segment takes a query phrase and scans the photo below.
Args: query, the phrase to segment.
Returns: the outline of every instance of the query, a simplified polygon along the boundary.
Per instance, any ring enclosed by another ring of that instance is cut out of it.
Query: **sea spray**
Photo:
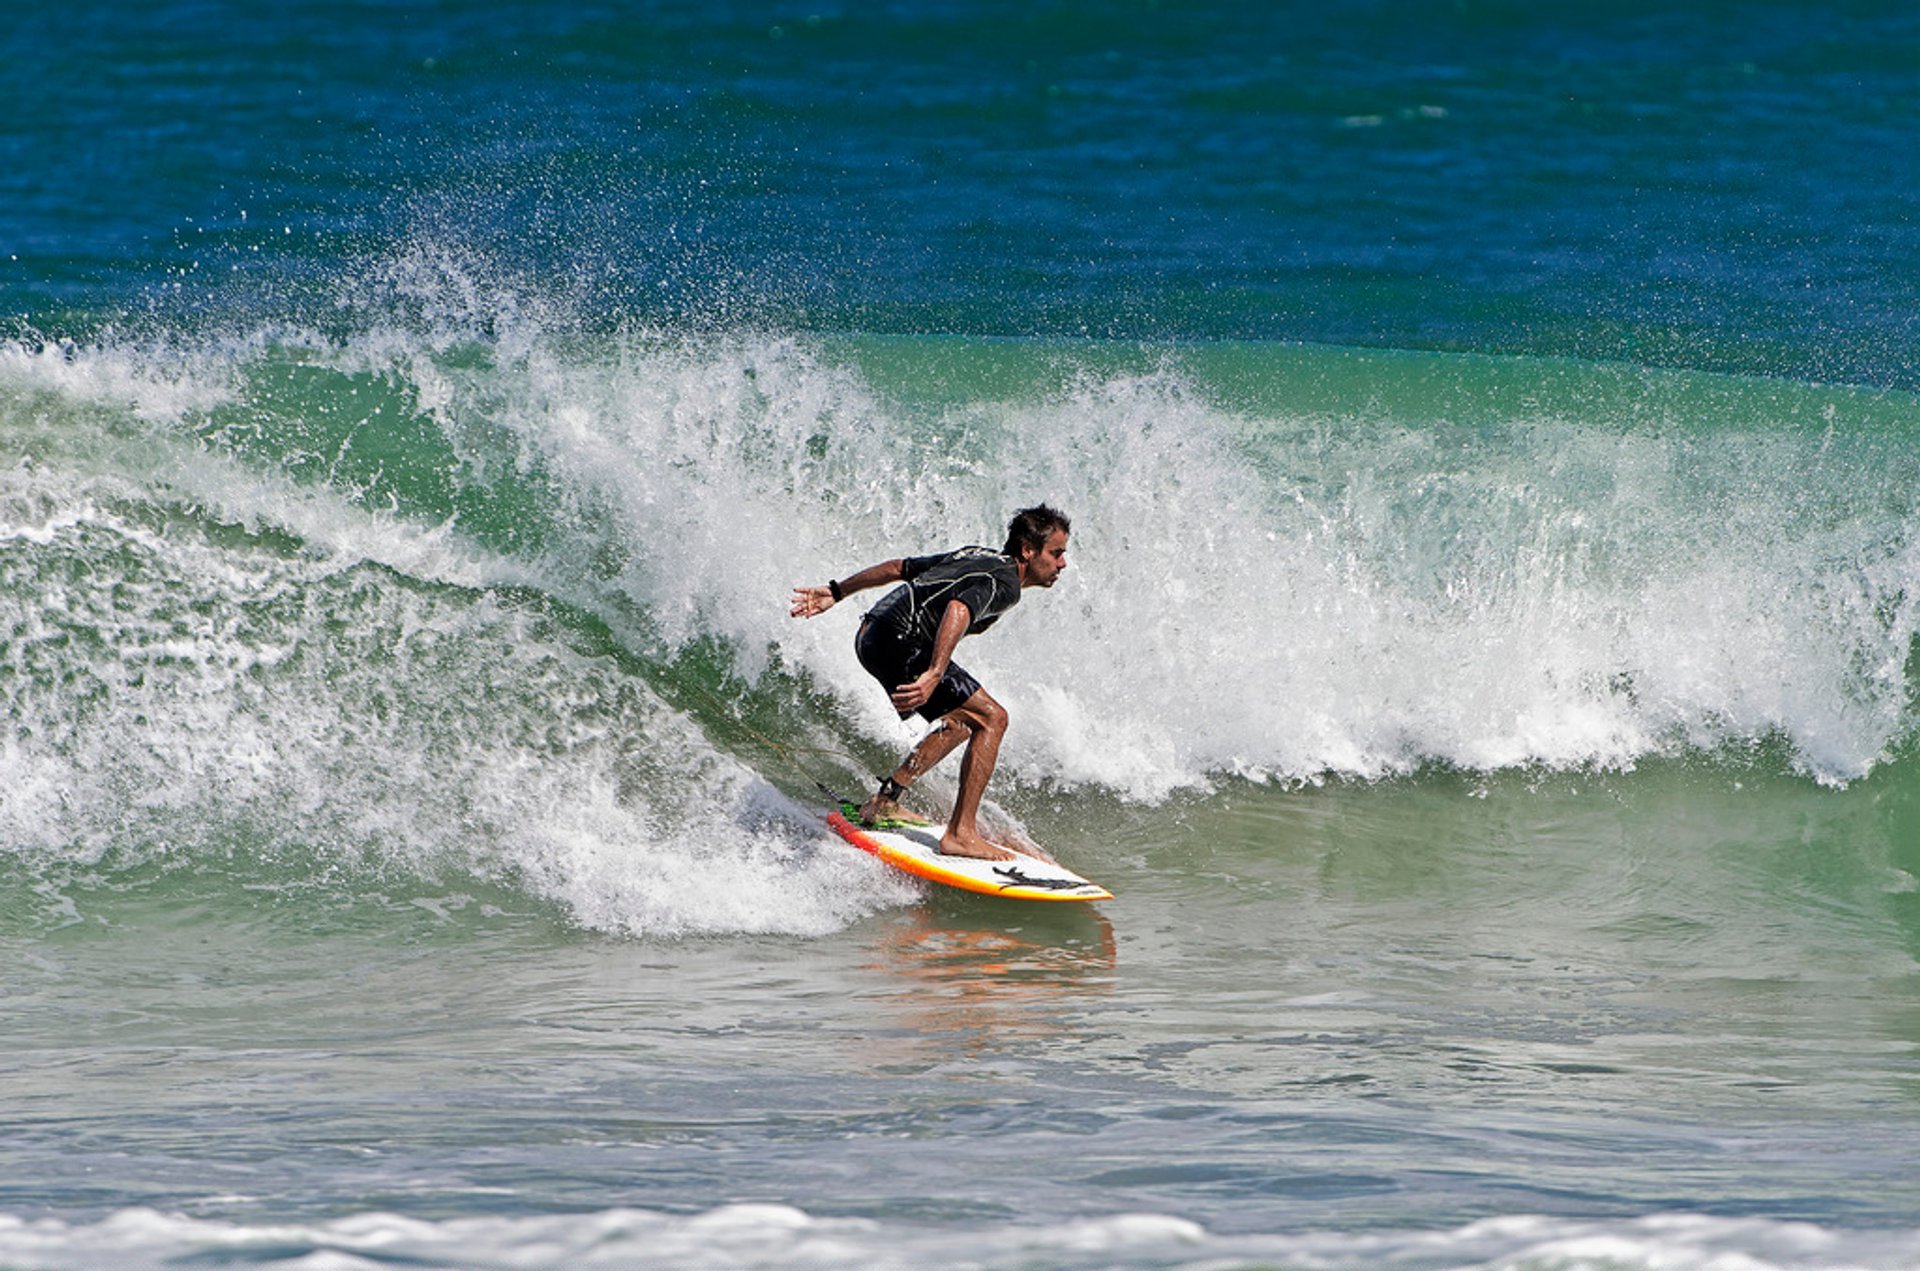
[[[235,461],[229,437],[205,445],[190,418],[73,456],[58,435],[0,478],[6,732],[0,820],[9,849],[26,857],[131,864],[154,853],[231,850],[376,872],[459,873],[521,884],[596,929],[663,934],[705,930],[824,931],[897,894],[899,888],[835,854],[820,857],[809,815],[704,736],[699,722],[666,704],[617,648],[586,634],[564,605],[527,588],[528,564],[496,557],[436,521],[367,510],[368,490],[297,479],[301,450],[277,468]]]
[[[1911,399],[1831,390],[1812,427],[1803,401],[1770,413],[1768,392],[1702,376],[1649,376],[1639,392],[1608,368],[1430,357],[1374,358],[1362,383],[1340,351],[1237,349],[1233,376],[1214,376],[1206,351],[763,338],[512,332],[488,344],[386,330],[346,344],[215,341],[171,377],[137,348],[12,355],[9,422],[117,399],[141,445],[169,447],[145,501],[185,500],[212,520],[292,532],[299,552],[346,550],[422,579],[525,588],[605,622],[620,647],[663,654],[711,640],[750,681],[777,659],[830,691],[870,745],[908,742],[848,655],[845,614],[802,625],[784,616],[785,589],[894,555],[998,537],[1007,510],[1046,497],[1076,518],[1067,579],[962,654],[1017,712],[1005,759],[1012,781],[1093,784],[1145,801],[1229,775],[1300,781],[1334,773],[1373,779],[1437,763],[1473,769],[1627,767],[1644,758],[1783,741],[1799,770],[1827,782],[1869,773],[1913,730],[1907,669],[1920,601],[1920,459],[1910,447]],[[343,550],[312,522],[314,506],[356,509],[360,524]],[[920,397],[910,370],[918,357],[930,371]],[[1281,407],[1295,385],[1312,410]]]

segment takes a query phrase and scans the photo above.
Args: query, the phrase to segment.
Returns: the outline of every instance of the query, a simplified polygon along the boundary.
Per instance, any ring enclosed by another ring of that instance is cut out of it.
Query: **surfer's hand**
[[[917,709],[929,700],[938,686],[944,672],[930,669],[914,680],[895,689],[889,697],[898,711],[907,712]]]
[[[836,603],[829,587],[822,586],[794,587],[791,616],[796,617],[811,617],[827,611]]]

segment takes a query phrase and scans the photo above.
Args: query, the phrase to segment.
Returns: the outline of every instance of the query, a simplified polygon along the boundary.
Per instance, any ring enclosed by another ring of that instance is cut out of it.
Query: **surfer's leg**
[[[904,791],[921,775],[929,771],[969,737],[969,730],[949,715],[924,737],[894,771],[889,780]],[[863,823],[871,825],[880,820],[921,819],[906,812],[884,785],[861,809],[860,818]]]
[[[1008,723],[1007,712],[981,688],[945,718],[958,721],[968,734],[968,745],[962,761],[959,793],[939,850],[945,854],[1000,860],[1015,859],[1016,854],[986,841],[977,830],[976,816],[987,785],[997,763],[998,750]]]

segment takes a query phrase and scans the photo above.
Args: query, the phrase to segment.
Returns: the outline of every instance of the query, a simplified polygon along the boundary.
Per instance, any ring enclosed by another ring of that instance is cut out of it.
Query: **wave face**
[[[1580,364],[1252,344],[1177,346],[584,331],[445,254],[411,250],[354,284],[345,335],[282,327],[160,340],[16,343],[0,352],[0,433],[20,458],[0,476],[6,842],[15,849],[93,858],[190,842],[292,850],[521,879],[592,927],[625,931],[828,930],[892,895],[815,860],[811,778],[857,784],[910,740],[850,657],[851,616],[789,620],[785,591],[892,556],[999,537],[1011,508],[1046,498],[1075,518],[1069,572],[963,655],[1014,713],[1003,788],[1085,788],[1148,804],[1228,779],[1293,782],[1397,777],[1435,766],[1477,771],[1626,769],[1652,758],[1706,758],[1843,785],[1900,760],[1914,737],[1913,658],[1920,590],[1920,406],[1907,395]]]
[[[528,468],[547,438],[513,429],[569,425],[519,401],[469,417],[474,395],[540,396],[543,375],[527,362],[501,375],[489,353],[361,343],[331,348],[246,340],[181,350],[15,348],[4,354],[2,428],[25,457],[0,477],[0,682],[9,721],[0,749],[0,839],[21,858],[114,865],[236,855],[257,871],[294,857],[318,877],[341,871],[349,891],[386,872],[458,872],[529,887],[590,927],[617,932],[826,931],[903,894],[897,886],[812,856],[815,825],[645,674],[645,593],[629,589],[656,566],[606,564],[639,541],[602,522],[601,491]]]

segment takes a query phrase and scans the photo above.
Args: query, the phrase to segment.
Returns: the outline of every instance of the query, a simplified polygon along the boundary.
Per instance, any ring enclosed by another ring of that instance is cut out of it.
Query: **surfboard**
[[[1046,901],[1088,901],[1112,899],[1111,892],[1066,868],[1019,852],[1014,860],[995,861],[945,855],[937,851],[945,825],[886,822],[872,828],[858,824],[856,805],[843,803],[838,811],[828,813],[827,824],[845,840],[909,875],[982,894],[1015,899]]]

